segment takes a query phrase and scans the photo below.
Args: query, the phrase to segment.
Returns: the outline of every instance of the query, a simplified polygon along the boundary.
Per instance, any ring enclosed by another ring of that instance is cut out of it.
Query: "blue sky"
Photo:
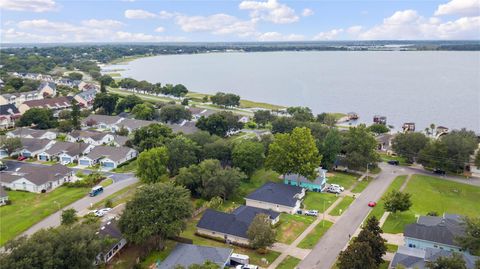
[[[354,0],[289,1],[279,0],[211,1],[195,0],[148,1],[144,0],[74,1],[46,0],[0,0],[1,16],[1,42],[136,42],[191,41],[279,41],[400,39],[404,40],[425,39],[480,39],[480,0],[420,0],[414,1],[392,0]]]

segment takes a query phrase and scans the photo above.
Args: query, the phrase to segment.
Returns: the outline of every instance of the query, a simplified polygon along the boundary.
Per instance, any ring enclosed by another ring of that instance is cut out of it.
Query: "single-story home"
[[[114,142],[115,146],[125,146],[128,140],[128,137],[126,136],[114,135]]]
[[[122,118],[117,116],[99,115],[95,114],[91,114],[86,118],[81,121],[81,125],[86,128],[95,128],[106,131],[113,131],[117,130],[118,127],[115,125],[124,119]]]
[[[39,86],[37,89],[37,90],[43,97],[50,96],[55,96],[56,94],[56,84],[52,82],[43,81]]]
[[[25,157],[30,158],[36,157],[39,154],[46,150],[52,145],[56,142],[53,140],[44,139],[24,138],[20,138],[22,146],[22,148],[13,153],[19,153],[17,154]]]
[[[90,108],[93,104],[93,102],[97,93],[98,92],[94,89],[90,89],[90,90],[83,91],[77,94],[73,97],[79,104],[81,106],[86,108]]]
[[[88,154],[79,158],[79,165],[84,166],[92,166],[99,163],[102,168],[107,169],[111,169],[115,168],[119,165],[128,161],[138,156],[138,152],[134,149],[126,147],[97,146],[91,150]]]
[[[21,167],[17,171],[9,173],[2,173],[1,176],[0,182],[3,187],[7,187],[13,190],[21,190],[38,193],[43,192],[47,192],[61,186],[63,183],[72,181],[74,179],[73,170],[65,166],[58,164],[50,166],[40,166],[26,165]]]
[[[230,243],[242,245],[249,245],[249,240],[247,235],[247,231],[255,216],[259,214],[265,214],[269,216],[272,225],[276,224],[279,220],[280,213],[274,211],[269,209],[264,209],[250,206],[240,206],[231,213],[227,213],[209,209],[207,209],[200,220],[197,225],[197,234],[218,238]]]
[[[117,225],[116,220],[112,220],[102,224],[102,225],[98,233],[101,237],[106,237],[110,239],[112,243],[105,248],[102,252],[97,255],[95,264],[107,263],[126,245],[127,241],[123,236],[120,230]]]
[[[189,244],[177,243],[177,244],[168,257],[157,266],[157,269],[169,269],[176,268],[176,266],[182,266],[185,268],[189,268],[190,265],[197,264],[201,265],[208,261],[212,262],[216,264],[221,268],[227,267],[230,263],[230,258],[233,252],[233,249],[229,248],[212,247],[206,246],[193,245]]]
[[[50,161],[57,160],[61,162],[61,164],[67,164],[72,162],[77,159],[81,155],[86,154],[95,146],[88,144],[84,143],[64,142],[59,141],[54,144],[48,149],[41,153],[36,156],[39,161]]]
[[[97,146],[110,144],[115,141],[114,140],[114,136],[112,134],[103,132],[84,130],[75,130],[66,135],[66,141],[73,142],[83,142],[92,145]]]
[[[312,181],[298,174],[289,174],[285,175],[284,182],[285,184],[293,186],[299,186],[303,188],[305,188],[311,191],[320,192],[322,192],[326,185],[327,180],[326,175],[327,170],[323,169],[318,169],[318,176]]]
[[[24,113],[30,109],[35,108],[46,108],[52,110],[53,110],[54,116],[57,116],[59,111],[71,108],[71,102],[69,98],[64,96],[60,97],[52,98],[48,98],[37,100],[26,101],[22,103],[19,107],[19,111],[23,114]]]
[[[157,122],[144,120],[139,120],[127,118],[124,118],[124,119],[116,124],[116,128],[115,131],[119,130],[123,127],[127,129],[130,132],[134,131],[140,128],[156,123]]]
[[[6,136],[9,137],[31,138],[42,139],[46,139],[53,140],[57,138],[57,132],[52,130],[45,130],[33,129],[25,127],[20,127],[6,133]]]
[[[15,126],[15,120],[18,119],[21,115],[19,111],[15,105],[13,104],[3,104],[5,105],[0,105],[0,129],[6,129],[11,128]]]
[[[394,137],[394,135],[390,134],[386,133],[388,134],[381,134],[375,137],[375,138],[377,142],[377,150],[384,152],[388,153],[386,154],[391,154],[393,153],[392,148],[392,140]]]
[[[279,212],[284,212],[292,214],[296,213],[300,208],[301,202],[305,195],[305,189],[301,187],[288,185],[281,183],[267,182],[262,186],[249,195],[245,198],[247,206],[273,210]]]
[[[196,127],[196,123],[193,121],[183,121],[182,123],[178,124],[165,124],[172,129],[174,133],[192,134],[197,132],[200,130]]]
[[[402,266],[401,268],[412,269],[422,269],[426,268],[427,261],[431,262],[436,260],[441,257],[451,257],[453,254],[453,252],[447,250],[435,248],[426,248],[424,249],[410,248],[406,246],[399,246],[399,247],[392,260],[389,266],[390,269],[398,268]],[[469,255],[465,253],[459,253],[461,257],[464,261],[467,269],[476,269],[475,264],[480,258],[475,256]]]
[[[7,193],[4,189],[4,188],[0,186],[0,206],[6,205],[8,202],[9,198]]]

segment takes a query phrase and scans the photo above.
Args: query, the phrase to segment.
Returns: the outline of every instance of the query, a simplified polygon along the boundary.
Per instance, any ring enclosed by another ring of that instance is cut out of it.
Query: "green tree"
[[[340,269],[363,269],[367,268],[371,269],[375,269],[379,268],[373,256],[371,246],[366,242],[354,242],[348,246],[346,250],[342,251],[339,256],[337,266]]]
[[[468,250],[472,255],[480,256],[480,217],[475,217],[473,218],[469,217],[465,217],[464,221],[465,233],[464,235],[459,237],[455,239],[459,244],[462,248]]]
[[[166,177],[167,173],[167,165],[169,160],[168,151],[166,147],[157,147],[144,151],[140,153],[137,159],[137,168],[136,175],[142,182],[149,183],[155,183],[160,181]]]
[[[77,225],[65,226],[63,225],[56,228],[43,229],[28,237],[21,237],[8,242],[5,246],[5,251],[0,256],[0,264],[2,264],[2,268],[17,268],[21,269],[34,268],[52,268],[65,269],[69,268],[74,269],[96,268],[93,262],[104,245],[102,240],[96,233],[99,227],[91,225]]]
[[[71,121],[69,120],[63,120],[58,123],[58,128],[57,126],[58,131],[62,132],[63,133],[68,133],[72,131],[73,130],[73,126]]]
[[[331,169],[333,165],[337,158],[338,154],[340,154],[342,147],[342,138],[340,133],[337,129],[333,128],[328,131],[328,132],[324,140],[319,141],[319,151],[322,156],[322,167],[327,169]]]
[[[166,105],[160,109],[159,119],[163,122],[178,123],[182,122],[184,120],[191,120],[192,116],[191,112],[183,106],[181,105]]]
[[[403,157],[410,163],[415,162],[418,157],[419,152],[428,144],[429,140],[423,133],[417,132],[410,132],[408,133],[402,133],[395,136],[392,140],[392,148],[398,155]]]
[[[386,125],[382,124],[375,123],[368,127],[368,130],[373,133],[376,134],[381,134],[388,133],[390,130]]]
[[[72,80],[81,80],[83,78],[83,74],[81,73],[76,72],[72,72],[68,74],[68,78]]]
[[[367,243],[370,247],[372,252],[372,256],[378,266],[384,262],[383,257],[385,254],[387,249],[386,244],[386,240],[382,238],[381,234],[382,232],[381,228],[379,227],[379,223],[375,216],[368,219],[366,224],[355,240],[355,242],[363,242]]]
[[[271,246],[275,243],[275,239],[276,235],[275,230],[271,225],[270,219],[268,215],[264,214],[259,214],[255,216],[255,217],[249,227],[248,226],[247,234],[251,247],[255,249],[265,249]]]
[[[337,120],[337,119],[335,116],[335,115],[328,113],[322,113],[317,115],[316,120],[318,122],[326,125],[330,127],[332,127],[336,124]]]
[[[113,78],[109,75],[103,75],[97,79],[99,82],[104,84],[105,85],[111,86],[115,82]]]
[[[417,162],[421,164],[426,167],[445,170],[447,169],[446,158],[449,158],[447,146],[439,140],[435,140],[437,141],[432,141],[425,146],[419,153]]]
[[[79,220],[76,214],[77,213],[75,209],[71,208],[69,209],[63,210],[61,216],[61,224],[64,225],[72,225]]]
[[[398,211],[402,212],[405,211],[409,210],[409,209],[412,205],[411,199],[411,195],[408,193],[403,193],[397,190],[392,190],[392,191],[388,193],[384,199],[384,207],[386,211],[390,212],[395,213]]]
[[[183,136],[178,136],[166,142],[166,147],[168,151],[168,162],[167,166],[171,176],[178,174],[179,169],[183,167],[187,167],[193,164],[198,163],[198,156],[200,149],[196,143],[189,139]]]
[[[134,132],[132,140],[131,139],[130,144],[137,148],[140,152],[149,149],[157,147],[163,146],[167,140],[175,136],[172,131],[172,129],[167,126],[160,124],[151,124],[138,129]]]
[[[239,116],[235,115],[232,112],[222,111],[211,115],[207,117],[202,116],[197,122],[196,125],[199,129],[207,131],[211,134],[214,134],[223,137],[227,136],[231,132],[237,131],[243,128],[243,123],[239,122]]]
[[[302,128],[295,128],[291,134],[276,134],[274,141],[269,147],[269,153],[266,160],[266,166],[283,175],[290,174],[299,174],[309,179],[314,179],[318,176],[316,170],[319,166],[321,161],[321,157],[318,152],[313,136],[311,134],[310,129],[304,127]]]
[[[93,110],[101,109],[106,115],[111,115],[115,110],[118,99],[117,95],[105,93],[101,92],[101,93],[96,94],[93,105]]]
[[[239,106],[240,104],[240,96],[234,94],[218,92],[216,94],[210,97],[211,102],[214,104],[226,107],[232,107]]]
[[[269,111],[271,110],[258,110],[254,112],[254,121],[258,124],[263,127],[270,122],[272,122],[275,118],[275,116]]]
[[[144,103],[143,102],[143,100],[138,96],[134,94],[130,95],[129,95],[123,98],[117,103],[116,108],[116,112],[117,114],[128,110],[129,111],[131,111],[136,105]]]
[[[147,103],[142,103],[144,104],[137,104],[131,111],[135,118],[135,119],[144,120],[151,120],[154,118],[155,114],[155,110],[152,105],[151,105]]]
[[[182,187],[169,184],[158,183],[143,186],[135,195],[131,201],[127,202],[126,207],[119,221],[119,227],[127,239],[131,242],[138,244],[144,243],[153,238],[156,242],[158,249],[161,249],[164,241],[169,237],[178,236],[186,227],[186,222],[191,216],[193,212],[189,191]]]
[[[235,145],[233,149],[232,154],[233,166],[237,167],[249,177],[251,177],[254,172],[263,165],[265,158],[263,145],[258,142],[243,140]]]
[[[306,107],[288,107],[287,109],[287,113],[288,113],[292,116],[294,120],[302,122],[309,122],[314,120],[314,116],[310,108]]]
[[[38,108],[31,108],[24,113],[20,118],[18,122],[18,126],[34,126],[39,129],[47,129],[56,127],[58,123],[56,119],[54,118],[53,113],[50,109]]]
[[[207,144],[212,143],[220,139],[219,137],[215,135],[211,135],[209,132],[205,131],[199,131],[194,133],[186,135],[189,138],[195,142],[202,147]]]
[[[451,256],[446,257],[442,256],[433,261],[427,261],[426,264],[426,268],[433,269],[467,269],[465,261],[462,256],[461,254],[455,253],[451,253]]]
[[[474,162],[478,169],[480,169],[480,150],[478,150],[476,155],[475,160]]]
[[[0,136],[0,147],[7,150],[8,153],[10,154],[14,152],[22,147],[22,143],[20,138],[18,137],[12,137]]]
[[[299,124],[297,121],[290,117],[277,117],[276,119],[272,121],[272,132],[273,134],[280,133],[289,133],[293,131],[293,129],[299,126]]]
[[[80,108],[78,102],[74,99],[73,98],[71,102],[72,106],[71,117],[71,121],[73,128],[74,129],[79,130],[81,126],[80,125],[80,120],[79,122],[80,114]]]
[[[362,170],[366,168],[368,163],[374,165],[380,160],[378,153],[376,151],[377,143],[374,137],[370,133],[367,129],[365,125],[362,124],[357,127],[350,128],[345,137],[345,144],[343,149],[346,153],[345,158],[347,165],[350,169],[358,170]]]
[[[220,161],[223,166],[225,166],[231,164],[232,160],[232,145],[227,140],[223,139],[219,139],[211,143],[205,144],[203,148],[202,159],[216,159]]]

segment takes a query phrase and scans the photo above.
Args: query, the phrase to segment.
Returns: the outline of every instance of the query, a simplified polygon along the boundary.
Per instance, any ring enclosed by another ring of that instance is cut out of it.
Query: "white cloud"
[[[318,33],[318,34],[313,37],[314,40],[331,40],[336,39],[337,36],[345,30],[342,29],[331,29],[333,30]]]
[[[392,16],[384,19],[382,24],[377,25],[369,29],[355,33],[350,33],[355,38],[367,40],[386,39],[402,39],[406,40],[423,39],[480,39],[480,16],[472,17],[463,17],[456,20],[443,22],[438,17],[426,18],[420,15],[414,10],[396,11]]]
[[[258,34],[257,39],[259,41],[300,41],[305,39],[304,35],[292,34],[285,35],[278,32],[265,32],[267,33]]]
[[[156,28],[155,31],[156,32],[164,32],[165,30],[165,28],[160,26]]]
[[[129,10],[125,10],[124,15],[126,18],[131,19],[145,19],[157,17],[156,16],[155,14],[144,10],[138,9],[127,9]]]
[[[43,12],[55,10],[57,6],[54,0],[0,0],[0,8],[6,9],[7,10],[24,11]]]
[[[239,4],[239,8],[243,10],[250,10],[250,16],[254,19],[258,20],[259,19],[272,22],[278,24],[284,24],[291,23],[295,22],[299,20],[299,16],[295,14],[295,10],[284,4],[280,4],[277,0],[259,1],[244,0]]]
[[[355,35],[359,34],[363,29],[363,27],[359,25],[357,25],[349,27],[346,31],[348,34]]]
[[[302,16],[306,17],[311,16],[315,13],[314,12],[312,9],[306,8],[302,11]]]
[[[91,20],[86,20],[82,21],[82,25],[90,27],[99,28],[103,27],[110,28],[116,28],[120,27],[124,25],[125,24],[121,22],[116,20],[112,20],[108,19],[104,20],[90,19]]]
[[[164,11],[163,10],[159,12],[159,18],[162,19],[168,19],[180,14],[176,13],[170,13],[172,12]]]
[[[220,13],[208,16],[195,16],[177,15],[175,21],[177,25],[179,25],[182,30],[186,32],[209,32],[213,34],[221,35],[226,34],[237,34],[243,36],[249,36],[255,32],[255,21],[242,21],[235,17],[227,14]]]
[[[476,15],[480,15],[480,1],[478,0],[451,0],[451,1],[445,4],[440,4],[435,12],[436,17],[437,16],[448,15],[462,15],[467,16]]]
[[[135,33],[120,31],[118,31],[113,38],[113,41],[122,41],[149,42],[173,42],[186,41],[186,38],[182,37],[162,36],[151,35],[142,33]]]

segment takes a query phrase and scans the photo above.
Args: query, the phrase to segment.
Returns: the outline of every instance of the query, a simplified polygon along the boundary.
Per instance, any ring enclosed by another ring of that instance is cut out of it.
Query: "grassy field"
[[[145,260],[141,262],[141,268],[147,269],[153,264],[160,260],[160,261],[164,261],[175,247],[177,243],[176,242],[171,240],[167,240],[166,243],[164,250],[160,251],[154,251],[149,254],[145,259]]]
[[[356,199],[350,196],[345,196],[329,214],[333,216],[339,216],[344,212],[345,212],[350,205],[350,204]]]
[[[261,254],[256,251],[252,249],[235,246],[231,245],[227,245],[221,242],[205,238],[195,235],[196,226],[201,216],[201,214],[195,218],[191,220],[187,223],[187,229],[179,236],[192,239],[194,244],[207,246],[220,247],[229,247],[234,248],[234,252],[247,255],[250,257],[250,263],[264,267],[266,267],[276,259],[280,254],[279,252],[269,251],[265,254]],[[262,261],[262,258],[264,258],[268,261],[268,265]]]
[[[276,110],[285,108],[286,107],[261,102],[257,102],[248,100],[242,100],[244,99],[240,100],[240,108],[261,108],[273,110]],[[202,100],[205,96],[209,97],[212,95],[201,93],[193,92],[189,92],[186,96],[197,102],[202,102]]]
[[[100,182],[99,186],[100,185],[105,188],[106,187],[112,184],[113,182],[114,181],[110,178],[108,178],[106,179],[101,182]]]
[[[371,177],[367,177],[362,180],[363,181],[358,182],[356,186],[351,190],[351,192],[356,193],[361,193],[368,185],[371,181],[372,179]]]
[[[341,172],[335,172],[334,171],[333,176],[328,177],[327,183],[332,184],[337,184],[344,187],[346,191],[349,188],[358,180],[358,176],[354,174],[345,173]]]
[[[0,245],[17,236],[30,227],[41,220],[62,208],[85,196],[88,192],[90,188],[75,188],[59,187],[51,192],[44,194],[40,194],[16,191],[7,191],[9,198],[13,203],[10,205],[0,207],[0,217],[1,221],[0,230]]]
[[[394,214],[390,214],[382,228],[387,233],[402,233],[406,224],[414,223],[416,219],[416,215],[425,215],[429,212],[437,212],[439,216],[445,213],[450,213],[470,216],[475,217],[480,217],[480,211],[478,199],[480,196],[480,187],[449,181],[443,179],[422,175],[413,175],[404,191],[411,194],[412,206],[409,211]]]
[[[333,224],[332,222],[326,220],[322,220],[299,244],[298,246],[299,248],[308,249],[312,249],[317,243],[323,235]]]
[[[329,193],[307,192],[305,200],[303,202],[305,208],[309,210],[317,210],[322,213],[332,205],[339,197],[338,197],[334,194]]]
[[[301,260],[297,258],[291,256],[287,256],[276,268],[277,269],[293,269],[299,264]]]
[[[383,215],[385,211],[384,208],[384,204],[382,199],[381,198],[378,202],[377,200],[377,206],[373,208],[374,209],[370,212],[369,217],[374,216],[379,220]],[[387,193],[393,190],[398,190],[406,180],[407,176],[397,176],[399,177],[395,178],[391,185],[388,188],[385,193]]]
[[[393,244],[388,244],[388,243],[386,244],[387,248],[387,252],[395,253],[398,249],[398,246]]]
[[[289,244],[291,244],[309,225],[315,221],[314,217],[304,215],[300,215],[296,214],[294,215],[281,213],[280,218],[279,225],[277,228],[277,234],[276,238],[278,242]]]
[[[398,156],[387,155],[386,153],[380,152],[379,154],[382,161],[386,162],[390,160],[395,160],[399,161],[399,164],[402,165],[409,165],[406,161],[406,159],[402,157]]]

